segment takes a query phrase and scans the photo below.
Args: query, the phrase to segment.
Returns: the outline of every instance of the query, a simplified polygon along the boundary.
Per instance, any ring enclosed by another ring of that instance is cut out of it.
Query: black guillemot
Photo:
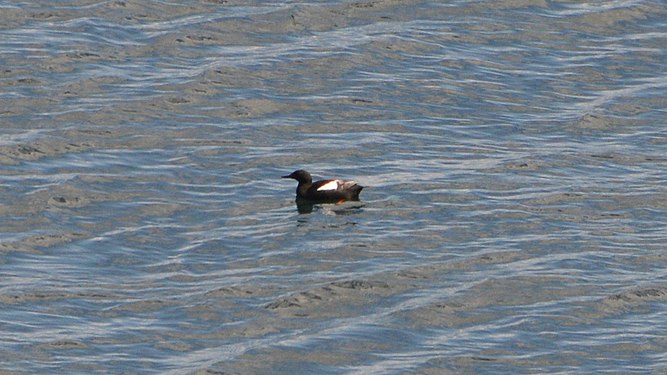
[[[313,182],[310,173],[304,170],[298,170],[281,178],[291,178],[298,181],[298,185],[296,191],[297,199],[301,199],[318,202],[333,202],[337,203],[345,201],[358,201],[360,192],[364,187],[353,181],[346,181],[338,179],[321,180]]]

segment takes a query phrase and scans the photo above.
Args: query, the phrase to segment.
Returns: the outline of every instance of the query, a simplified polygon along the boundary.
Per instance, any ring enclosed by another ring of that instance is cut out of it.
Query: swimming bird
[[[292,173],[281,178],[291,178],[298,181],[298,185],[296,191],[297,200],[301,199],[310,201],[339,203],[345,201],[358,201],[360,192],[364,187],[353,181],[346,181],[338,179],[321,180],[313,182],[310,173],[304,170],[297,170]]]

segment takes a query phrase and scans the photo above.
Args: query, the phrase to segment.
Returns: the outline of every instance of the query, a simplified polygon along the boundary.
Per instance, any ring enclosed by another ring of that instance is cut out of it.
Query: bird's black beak
[[[281,178],[291,178],[291,175],[284,175],[286,176],[281,176]]]

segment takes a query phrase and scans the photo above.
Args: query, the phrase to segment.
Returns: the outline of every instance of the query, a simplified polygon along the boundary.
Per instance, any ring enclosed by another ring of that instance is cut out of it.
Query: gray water
[[[0,368],[7,373],[398,374],[485,373],[667,373],[667,4],[662,1],[336,1],[276,2],[228,0],[191,2],[86,0],[35,3],[0,1]],[[353,179],[365,186],[359,202],[314,206],[311,213],[299,213],[294,201],[295,181],[278,178],[301,167],[320,177]]]

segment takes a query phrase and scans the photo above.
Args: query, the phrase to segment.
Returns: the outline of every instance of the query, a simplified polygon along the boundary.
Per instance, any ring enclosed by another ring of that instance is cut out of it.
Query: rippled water
[[[254,2],[229,0],[190,3],[114,1],[85,1],[40,3],[0,1],[0,305],[0,371],[30,373],[549,373],[657,373],[667,371],[667,68],[667,5],[661,1],[462,1]],[[302,167],[317,176],[354,179],[365,186],[360,202],[318,206],[301,215],[294,202],[294,181],[278,177]]]

